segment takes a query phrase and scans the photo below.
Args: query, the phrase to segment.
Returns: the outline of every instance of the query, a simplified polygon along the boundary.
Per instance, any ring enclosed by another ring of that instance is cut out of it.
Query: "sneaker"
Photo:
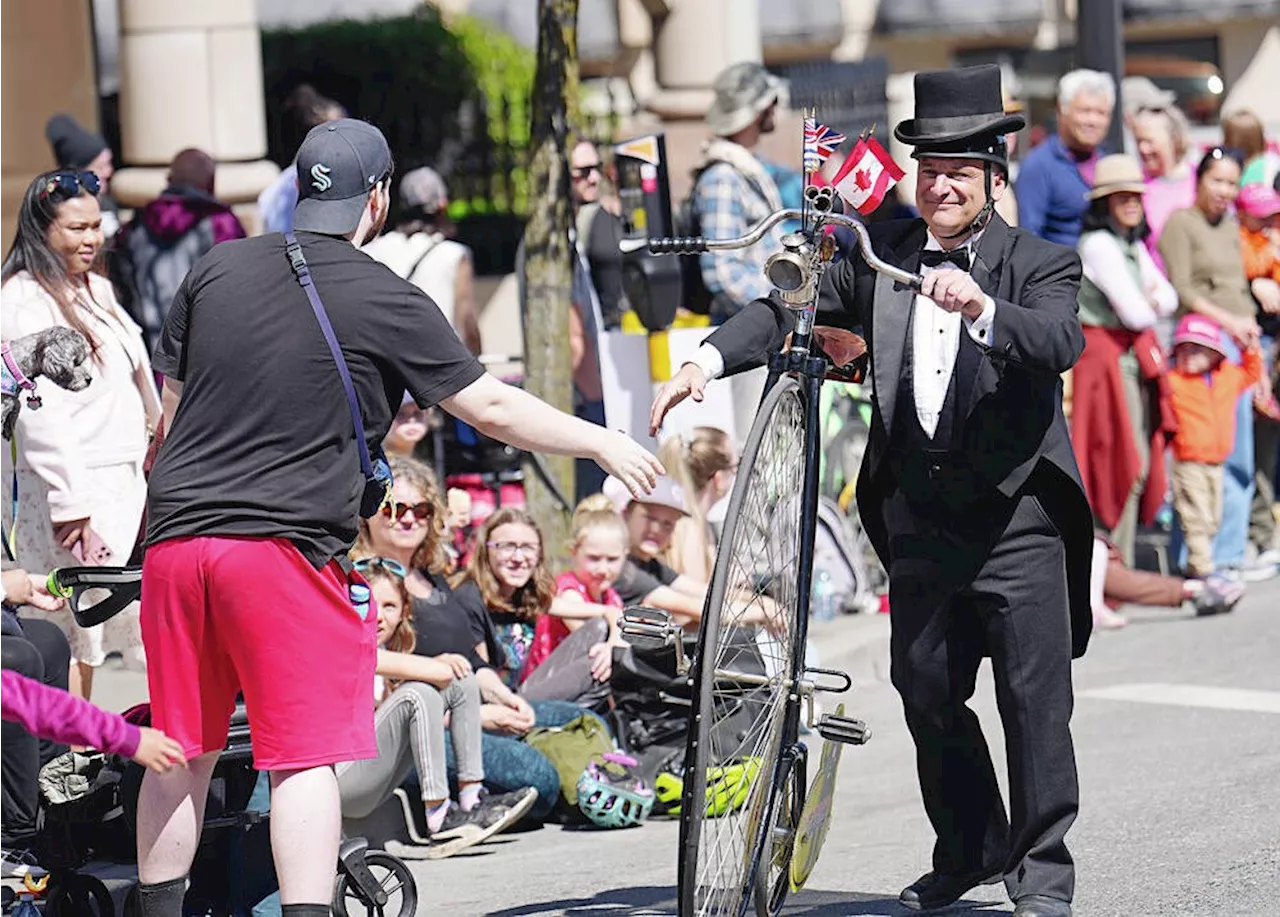
[[[33,879],[38,879],[48,875],[47,871],[41,866],[33,853],[29,850],[15,847],[0,849],[0,877],[7,878],[21,878],[29,876]]]
[[[1274,577],[1280,573],[1280,549],[1273,548],[1260,552],[1252,564],[1245,566],[1241,571],[1241,578],[1246,582],[1261,582]]]
[[[461,829],[470,826],[478,827],[485,832],[484,840],[509,828],[528,812],[538,798],[538,791],[533,787],[526,787],[503,794],[491,795],[482,788],[479,802],[472,810],[463,812],[455,803],[451,807],[440,830],[432,838],[443,838],[450,837]]]
[[[1242,583],[1218,574],[1213,574],[1203,580],[1203,590],[1193,600],[1197,616],[1207,616],[1230,612],[1245,594],[1245,588]]]

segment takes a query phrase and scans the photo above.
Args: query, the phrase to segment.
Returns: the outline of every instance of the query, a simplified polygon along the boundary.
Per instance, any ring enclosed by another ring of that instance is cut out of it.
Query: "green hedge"
[[[527,211],[529,193],[527,163],[531,117],[531,98],[536,68],[536,54],[493,25],[471,16],[458,16],[450,20],[449,29],[460,42],[482,94],[488,134],[499,181],[495,182],[491,194],[484,197],[457,200],[450,213],[456,220],[470,213],[507,212],[523,213]]]
[[[426,163],[444,173],[454,198],[450,215],[459,220],[474,214],[525,213],[529,196],[527,166],[531,97],[536,55],[497,28],[472,17],[456,17],[446,26],[434,6],[424,4],[412,16],[366,21],[332,21],[297,29],[263,31],[262,40],[270,158],[283,166],[290,162],[301,139],[283,107],[287,95],[304,81],[345,106],[352,115],[376,123],[387,136],[400,173]]]
[[[467,104],[477,105],[482,95],[462,42],[445,27],[434,7],[424,5],[412,16],[380,20],[323,22],[300,29],[263,31],[262,42],[270,157],[282,166],[292,160],[299,139],[284,110],[284,100],[297,85],[306,82],[343,105],[353,116],[372,121],[385,132],[400,172],[425,163],[439,163],[443,154],[466,145],[459,114]]]

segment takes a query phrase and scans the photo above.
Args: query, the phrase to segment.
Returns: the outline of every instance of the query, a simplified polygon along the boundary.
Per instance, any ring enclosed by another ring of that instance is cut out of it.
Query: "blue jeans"
[[[1213,557],[1215,568],[1243,565],[1245,559],[1251,506],[1254,494],[1254,452],[1253,433],[1254,415],[1252,390],[1244,393],[1237,402],[1233,450],[1224,464],[1223,512],[1218,532],[1213,541]],[[1175,524],[1170,545],[1177,554],[1179,568],[1186,566],[1186,550],[1180,526]],[[1229,359],[1239,363],[1242,355],[1232,340],[1225,339]]]
[[[524,819],[537,822],[544,820],[551,814],[560,795],[561,786],[559,774],[551,763],[543,754],[516,737],[485,733],[482,738],[482,754],[486,787],[496,795],[532,785],[538,790],[538,799]],[[561,701],[532,701],[536,727],[560,727],[581,715],[596,715],[573,703]],[[452,741],[446,741],[446,764],[451,785],[456,789],[457,770]],[[416,783],[416,774],[409,778]]]

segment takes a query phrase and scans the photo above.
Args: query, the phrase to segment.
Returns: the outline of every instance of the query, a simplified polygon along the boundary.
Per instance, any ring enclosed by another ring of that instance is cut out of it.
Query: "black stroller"
[[[144,770],[137,764],[114,757],[96,756],[90,793],[63,806],[49,806],[43,816],[42,857],[52,869],[44,913],[50,917],[115,917],[117,912],[106,884],[82,870],[91,859],[130,857],[135,844],[137,801]],[[198,854],[193,867],[184,910],[203,915],[232,915],[245,905],[236,886],[243,883],[234,862],[270,862],[267,807],[251,805],[260,776],[253,768],[250,727],[243,704],[237,703],[226,745],[218,760],[209,789]],[[417,912],[417,884],[403,861],[386,851],[371,849],[364,838],[347,838],[341,843],[332,909],[338,917],[353,914],[411,917]],[[139,598],[141,590],[141,567],[67,567],[50,574],[50,590],[68,599],[78,624],[87,627],[105,621]],[[149,708],[145,704],[125,714],[136,726],[149,724]],[[123,915],[135,914],[136,887],[125,901]],[[95,590],[89,601],[107,589],[106,598],[81,608],[87,591]]]
[[[611,705],[606,714],[620,747],[639,762],[638,773],[655,791],[655,814],[676,815],[682,799],[682,786],[692,704],[692,687],[689,677],[689,662],[697,650],[697,634],[685,632],[673,624],[665,611],[638,606],[627,607],[620,628],[629,646],[615,649],[610,683]],[[750,730],[759,728],[760,705],[767,700],[758,689],[746,689],[732,702],[736,707],[719,718],[717,728],[737,736],[732,743],[725,739],[726,747],[738,744]],[[745,630],[731,638],[740,643],[733,662],[735,670],[763,675],[765,665],[752,636]]]

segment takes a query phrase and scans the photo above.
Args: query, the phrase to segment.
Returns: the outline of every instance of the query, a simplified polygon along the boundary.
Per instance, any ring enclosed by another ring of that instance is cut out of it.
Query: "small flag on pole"
[[[806,174],[816,173],[824,162],[844,141],[846,137],[817,122],[814,118],[805,118],[804,125],[803,169]]]
[[[832,181],[832,185],[846,202],[864,216],[873,212],[883,201],[888,192],[905,173],[894,161],[888,152],[872,136],[865,139],[860,139],[843,163]]]

